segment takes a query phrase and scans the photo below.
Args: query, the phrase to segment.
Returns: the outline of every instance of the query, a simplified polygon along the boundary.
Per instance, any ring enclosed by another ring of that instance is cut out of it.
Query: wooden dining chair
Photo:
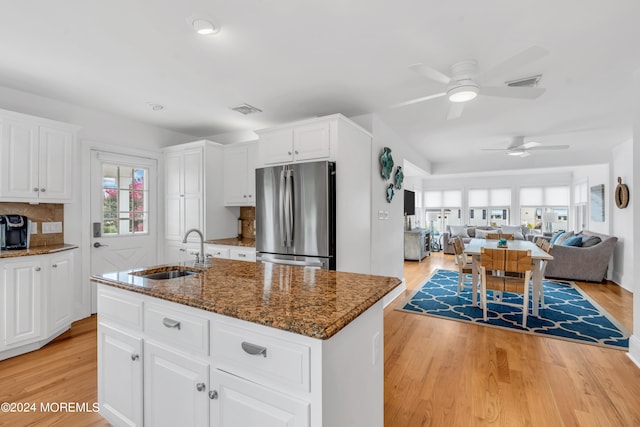
[[[487,233],[486,238],[488,240],[499,240],[501,237],[502,236],[498,233]]]
[[[500,237],[501,239],[510,240],[514,240],[514,234],[502,234],[501,232]]]
[[[482,248],[480,259],[475,261],[480,275],[480,294],[484,320],[487,321],[487,290],[493,290],[494,296],[499,296],[490,300],[493,303],[522,308],[522,326],[526,327],[529,299],[529,292],[532,274],[534,269],[530,251],[496,249]],[[522,304],[517,304],[504,300],[503,292],[522,293]],[[520,277],[521,273],[525,276]]]
[[[549,254],[552,252],[553,246],[548,240],[544,239],[537,239],[543,242],[540,246],[540,248]],[[542,281],[546,280],[545,279],[545,271],[549,260],[542,260],[540,267],[540,276]],[[540,290],[540,303],[543,308],[544,306],[544,286],[542,286]]]
[[[455,260],[458,267],[458,286],[457,295],[460,296],[460,293],[463,287],[471,287],[472,289],[472,284],[465,284],[465,278],[467,274],[472,274],[473,265],[471,260],[464,252],[464,242],[460,236],[457,236],[452,239],[452,245],[454,253]]]

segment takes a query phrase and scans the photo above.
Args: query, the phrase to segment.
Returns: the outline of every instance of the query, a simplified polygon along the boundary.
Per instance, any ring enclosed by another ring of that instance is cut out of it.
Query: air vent
[[[514,87],[536,87],[538,83],[542,76],[541,74],[530,77],[514,80],[505,82],[507,86]]]
[[[245,103],[235,107],[231,107],[232,110],[236,111],[245,115],[262,112],[263,111],[251,105]]]

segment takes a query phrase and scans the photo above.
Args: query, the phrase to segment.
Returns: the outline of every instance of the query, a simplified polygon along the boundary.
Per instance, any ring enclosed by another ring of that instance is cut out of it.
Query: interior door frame
[[[80,318],[87,317],[96,312],[94,292],[95,286],[91,286],[90,276],[91,272],[91,177],[91,157],[92,151],[100,151],[112,153],[117,155],[142,157],[156,161],[156,176],[149,182],[157,187],[157,197],[150,207],[156,210],[156,227],[155,231],[157,242],[163,242],[164,225],[164,209],[159,208],[164,205],[164,193],[161,189],[162,181],[160,174],[162,167],[162,157],[160,149],[149,149],[143,150],[111,145],[98,142],[84,140],[81,145],[81,180],[81,195],[79,200],[82,205],[81,224],[81,242],[80,247],[85,249],[81,251],[81,273],[83,294],[82,299],[83,311]],[[163,253],[163,245],[158,244],[156,250],[156,259],[162,259]]]

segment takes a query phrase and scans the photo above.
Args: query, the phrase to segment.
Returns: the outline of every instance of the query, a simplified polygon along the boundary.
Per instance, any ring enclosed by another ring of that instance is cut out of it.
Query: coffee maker
[[[16,215],[0,215],[0,250],[23,249],[28,249],[29,247],[31,221],[26,216]]]

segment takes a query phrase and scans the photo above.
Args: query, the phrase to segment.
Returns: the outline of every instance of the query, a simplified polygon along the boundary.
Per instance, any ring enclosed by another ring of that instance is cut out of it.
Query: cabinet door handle
[[[186,252],[186,249],[184,248],[180,248],[179,251],[184,252]]]
[[[295,154],[298,155],[299,154],[298,150],[295,150]]]
[[[41,268],[40,267],[36,267],[34,270],[37,272],[41,271]]]
[[[33,190],[34,192],[38,192],[40,190],[36,187],[34,187]]]
[[[131,360],[133,361],[137,361],[139,358],[139,354],[132,354],[131,356]]]
[[[203,383],[198,383],[196,386],[197,391],[201,392],[205,390],[206,389],[206,385]]]
[[[52,264],[52,268],[57,268],[58,267],[57,264]]]
[[[291,155],[293,153],[290,151],[288,151],[288,155]]]
[[[218,392],[215,390],[211,390],[213,391],[209,391],[208,395],[211,400],[217,400],[218,398]]]
[[[40,191],[40,192],[44,192],[47,190],[45,188],[41,188]]]
[[[179,330],[180,330],[180,323],[179,321],[164,317],[162,323],[163,321],[163,325],[168,328],[175,328]]]
[[[266,359],[267,355],[267,348],[265,347],[246,342],[242,342],[241,346],[245,352],[251,355],[263,355]]]

